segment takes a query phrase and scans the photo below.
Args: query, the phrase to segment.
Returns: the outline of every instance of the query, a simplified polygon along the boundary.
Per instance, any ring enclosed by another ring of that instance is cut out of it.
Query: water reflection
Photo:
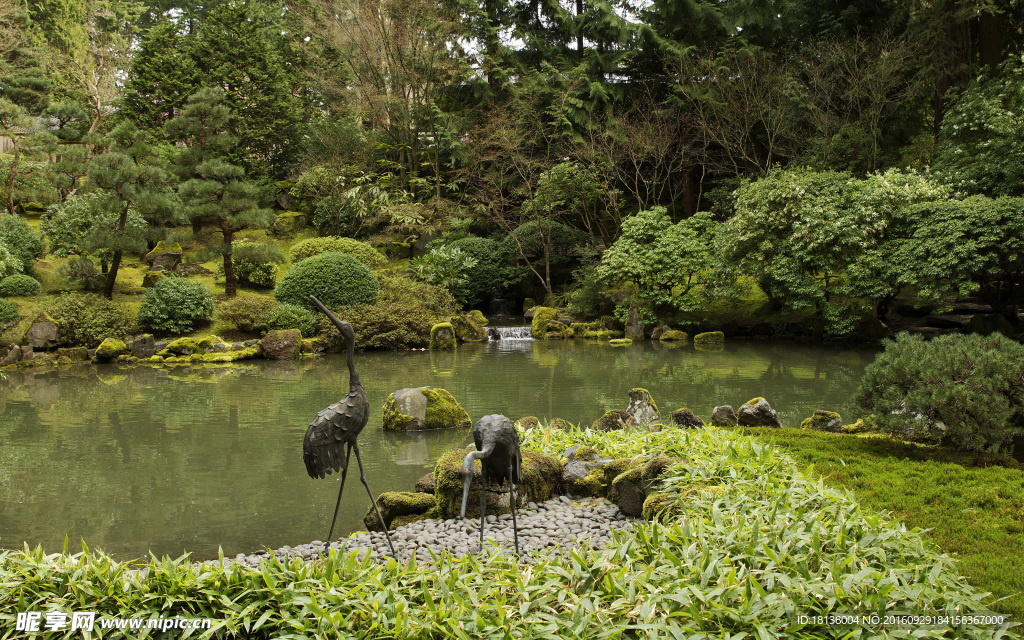
[[[220,545],[229,554],[308,541],[325,535],[341,478],[311,481],[301,461],[301,440],[311,417],[346,393],[349,381],[342,356],[330,356],[291,362],[254,362],[211,368],[123,368],[115,365],[66,367],[63,371],[12,371],[0,395],[0,547],[42,544],[48,551],[60,547],[66,534],[121,557],[192,552],[199,558],[215,557]],[[453,352],[363,353],[357,359],[371,408],[370,422],[359,439],[368,481],[375,492],[410,489],[444,451],[471,443],[470,430],[436,433],[384,434],[380,428],[380,409],[389,393],[400,388],[432,385],[447,388],[475,419],[490,413],[589,423],[611,408],[624,408],[630,387],[648,388],[664,413],[685,406],[706,418],[716,404],[738,405],[752,397],[766,395],[786,425],[796,424],[818,407],[843,411],[873,351],[757,343],[727,343],[722,352],[701,352],[687,345],[646,344],[614,349],[596,342],[506,340],[462,347]],[[342,534],[359,529],[370,500],[354,490],[345,494],[338,522]]]

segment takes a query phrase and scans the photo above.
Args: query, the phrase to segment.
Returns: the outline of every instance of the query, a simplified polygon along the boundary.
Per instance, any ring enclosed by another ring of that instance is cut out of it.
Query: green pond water
[[[198,559],[215,558],[220,545],[226,555],[304,543],[326,536],[340,481],[340,473],[319,481],[308,478],[302,460],[302,439],[310,419],[348,392],[348,376],[343,356],[334,355],[291,362],[256,361],[214,368],[161,368],[76,365],[63,371],[11,372],[0,392],[0,548],[19,548],[25,542],[59,552],[66,535],[74,551],[82,540],[121,559],[188,552]],[[738,406],[752,397],[764,395],[789,427],[819,408],[843,410],[874,350],[731,341],[720,352],[702,352],[689,345],[670,348],[655,342],[618,349],[597,343],[508,341],[462,347],[456,352],[357,353],[356,363],[369,398],[372,417],[358,440],[372,491],[410,490],[445,450],[472,443],[470,430],[390,435],[380,430],[381,408],[388,394],[399,388],[432,385],[450,390],[474,420],[491,413],[590,423],[608,409],[625,408],[629,388],[647,387],[664,414],[685,405],[706,419],[718,404]],[[360,529],[370,502],[355,473],[349,476],[336,529],[338,536]]]

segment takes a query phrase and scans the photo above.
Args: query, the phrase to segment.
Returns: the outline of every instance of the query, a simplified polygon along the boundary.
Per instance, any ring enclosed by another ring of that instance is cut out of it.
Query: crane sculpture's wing
[[[345,449],[347,444],[354,444],[358,435],[368,420],[368,404],[365,398],[351,392],[347,397],[319,412],[310,424],[304,439],[303,450],[303,458],[309,475],[313,478],[322,478],[331,473],[344,468],[347,463],[345,459]]]

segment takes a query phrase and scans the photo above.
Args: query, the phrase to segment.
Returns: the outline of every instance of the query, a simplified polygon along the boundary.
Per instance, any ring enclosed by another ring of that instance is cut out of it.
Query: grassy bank
[[[885,437],[862,437],[811,432],[794,429],[777,430],[749,429],[748,433],[756,433],[786,450],[809,472],[822,477],[830,484],[853,490],[859,502],[868,509],[890,512],[911,527],[926,529],[925,538],[958,559],[957,569],[979,590],[991,592],[996,600],[992,606],[996,611],[1013,615],[1015,620],[1024,622],[1024,466],[1010,459],[895,442]]]
[[[41,550],[0,554],[0,620],[12,631],[16,611],[96,611],[99,617],[203,617],[217,622],[199,637],[517,638],[690,637],[827,638],[905,636],[922,629],[850,624],[831,626],[814,621],[814,616],[833,614],[987,615],[985,600],[957,574],[952,562],[917,534],[872,513],[847,494],[806,477],[788,456],[747,436],[720,430],[641,432],[568,432],[538,428],[524,435],[524,447],[555,454],[574,443],[588,444],[613,457],[664,454],[682,457],[662,486],[677,514],[665,524],[648,523],[618,537],[604,550],[579,552],[522,566],[512,559],[442,558],[433,566],[359,563],[353,555],[333,556],[325,563],[265,561],[260,570],[190,564],[187,559],[150,561],[145,573],[96,553],[46,556]],[[1002,629],[989,625],[942,625],[927,630],[926,637],[995,638]]]

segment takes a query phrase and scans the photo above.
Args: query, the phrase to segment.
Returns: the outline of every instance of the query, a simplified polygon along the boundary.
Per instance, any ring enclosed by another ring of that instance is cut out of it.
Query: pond
[[[319,481],[308,478],[301,458],[302,438],[315,413],[347,394],[348,376],[343,355],[334,355],[291,362],[254,361],[213,368],[165,368],[76,365],[62,371],[12,371],[0,394],[0,548],[41,545],[49,552],[60,550],[66,535],[73,551],[83,541],[120,559],[189,552],[197,559],[216,557],[219,545],[227,555],[308,542],[326,536],[340,481],[340,473]],[[381,408],[388,394],[399,388],[432,385],[448,389],[476,420],[491,413],[590,423],[609,409],[626,407],[629,388],[648,388],[664,414],[685,405],[705,419],[718,404],[739,405],[754,396],[765,395],[787,426],[795,426],[815,409],[845,410],[866,365],[873,359],[875,350],[757,342],[730,342],[719,352],[696,351],[692,345],[671,347],[651,342],[620,349],[589,342],[505,340],[495,343],[461,346],[457,352],[376,352],[357,354],[356,363],[370,400],[371,417],[359,440],[370,488],[375,492],[410,490],[443,452],[472,442],[469,430],[391,435],[380,430]],[[360,529],[370,501],[355,474],[347,484],[336,529],[338,536]]]

